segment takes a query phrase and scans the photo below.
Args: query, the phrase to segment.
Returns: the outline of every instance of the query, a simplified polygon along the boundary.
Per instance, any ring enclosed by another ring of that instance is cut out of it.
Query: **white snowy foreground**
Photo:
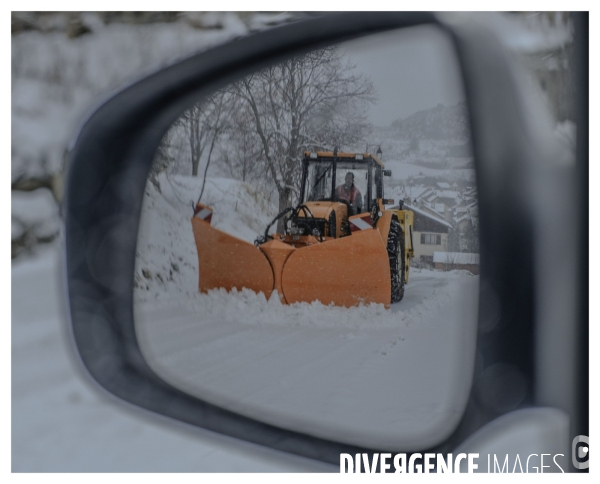
[[[54,246],[40,251],[36,256],[16,262],[12,267],[12,472],[284,472],[337,471],[335,467],[275,452],[198,429],[194,429],[126,406],[100,391],[86,380],[74,357],[67,335],[67,326],[62,304],[58,249]]]
[[[160,189],[148,182],[139,232],[135,276],[136,328],[143,349],[152,367],[167,381],[203,399],[254,418],[324,438],[335,438],[358,445],[407,451],[436,444],[453,431],[462,414],[468,395],[474,363],[478,278],[466,272],[411,271],[404,299],[387,310],[382,304],[349,308],[323,306],[320,302],[283,305],[276,296],[266,300],[264,295],[245,290],[229,294],[219,289],[205,295],[198,293],[198,258],[191,227],[191,202],[200,191],[201,179],[162,173],[158,178]],[[250,243],[263,231],[276,212],[266,192],[238,180],[208,176],[203,201],[214,208],[212,225]]]
[[[246,290],[229,294],[221,289],[206,294],[140,303],[136,306],[136,329],[151,366],[168,381],[201,398],[252,417],[324,438],[334,438],[353,444],[393,450],[414,450],[436,444],[453,431],[464,410],[470,387],[474,361],[478,278],[462,271],[440,272],[423,270],[412,272],[404,300],[388,309],[380,305],[345,308],[303,303],[284,306],[276,296],[267,301],[263,295]]]

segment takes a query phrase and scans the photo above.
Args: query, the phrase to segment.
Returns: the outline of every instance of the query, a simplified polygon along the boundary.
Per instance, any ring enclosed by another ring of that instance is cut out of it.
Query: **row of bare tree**
[[[299,192],[301,169],[301,158],[304,151],[351,147],[364,142],[371,129],[366,116],[366,106],[375,101],[375,91],[370,79],[356,70],[338,47],[330,47],[298,56],[248,76],[216,92],[185,112],[165,136],[154,167],[153,176],[163,170],[205,177],[211,162],[221,164],[233,177],[245,181],[264,179],[278,194],[280,211],[293,203]]]

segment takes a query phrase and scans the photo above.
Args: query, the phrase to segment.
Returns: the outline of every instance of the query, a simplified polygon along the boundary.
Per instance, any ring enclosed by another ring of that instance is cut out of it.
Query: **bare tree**
[[[228,119],[234,107],[234,99],[224,91],[220,91],[213,95],[208,99],[209,107],[208,114],[210,118],[207,123],[210,127],[208,136],[210,139],[210,145],[204,171],[201,191],[198,200],[199,203],[204,192],[208,170],[210,165],[213,152],[218,139],[229,127]]]
[[[232,98],[225,92],[219,91],[214,94],[204,99],[202,102],[195,104],[181,115],[180,121],[186,128],[190,151],[190,157],[192,168],[192,176],[198,176],[199,166],[204,153],[208,150],[208,158],[206,169],[207,169],[216,143],[221,135],[227,127],[227,120],[226,111],[231,108]]]
[[[232,113],[230,130],[222,139],[220,150],[220,160],[232,176],[244,182],[257,180],[264,176],[264,172],[261,168],[261,164],[257,162],[261,157],[263,148],[261,142],[253,128],[253,115],[248,107],[240,103],[237,109]]]
[[[247,77],[233,85],[229,91],[243,101],[251,114],[253,131],[260,141],[262,161],[268,176],[278,192],[280,211],[291,205],[294,195],[298,195],[301,170],[301,158],[303,151],[329,148],[354,144],[363,138],[369,125],[366,119],[364,105],[374,101],[374,88],[369,78],[356,72],[337,47],[329,47],[296,57]]]

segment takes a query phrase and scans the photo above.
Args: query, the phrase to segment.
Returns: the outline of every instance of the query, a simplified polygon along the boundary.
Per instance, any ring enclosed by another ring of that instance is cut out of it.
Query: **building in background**
[[[404,208],[414,211],[413,241],[414,253],[414,257],[421,262],[428,264],[433,264],[433,256],[436,251],[446,252],[448,245],[448,235],[453,226],[445,221],[443,217],[429,213],[419,208],[406,204]]]

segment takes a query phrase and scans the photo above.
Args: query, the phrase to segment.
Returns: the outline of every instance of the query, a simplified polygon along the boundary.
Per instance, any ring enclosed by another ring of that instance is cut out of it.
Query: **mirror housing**
[[[552,193],[557,204],[573,208],[572,201],[578,197],[573,165],[561,163],[551,145],[546,145],[548,131],[535,117],[541,112],[528,96],[518,70],[487,27],[465,14],[361,12],[326,15],[255,34],[186,59],[125,88],[98,108],[82,126],[72,147],[65,199],[65,258],[72,337],[88,375],[110,393],[138,406],[202,428],[313,459],[339,464],[339,453],[373,452],[261,423],[195,398],[166,383],[151,370],[142,356],[134,329],[132,287],[137,231],[145,182],[160,138],[179,113],[195,99],[235,79],[291,55],[334,42],[389,29],[436,23],[453,38],[464,76],[474,144],[480,209],[481,279],[479,348],[482,363],[476,370],[472,399],[459,427],[443,443],[427,452],[447,452],[506,409],[485,407],[476,399],[485,370],[499,364],[511,365],[525,381],[524,405],[558,405],[569,413],[575,423],[587,419],[580,412],[588,385],[579,378],[585,364],[569,345],[572,341],[585,342],[587,336],[577,292],[560,292],[563,287],[578,287],[584,266],[571,250],[570,264],[556,281],[539,277],[557,261],[555,247],[584,246],[578,217],[563,218],[563,230],[551,232],[556,223],[546,224],[543,211],[548,209],[526,190],[535,186],[536,196]],[[561,373],[543,371],[550,362],[560,353]],[[564,329],[564,312],[579,323]],[[536,318],[540,311],[547,315],[543,321]],[[547,337],[539,343],[535,334]],[[554,307],[564,309],[552,316]],[[539,189],[539,178],[546,183]],[[587,124],[581,124],[585,136]],[[562,339],[555,337],[561,329]]]

